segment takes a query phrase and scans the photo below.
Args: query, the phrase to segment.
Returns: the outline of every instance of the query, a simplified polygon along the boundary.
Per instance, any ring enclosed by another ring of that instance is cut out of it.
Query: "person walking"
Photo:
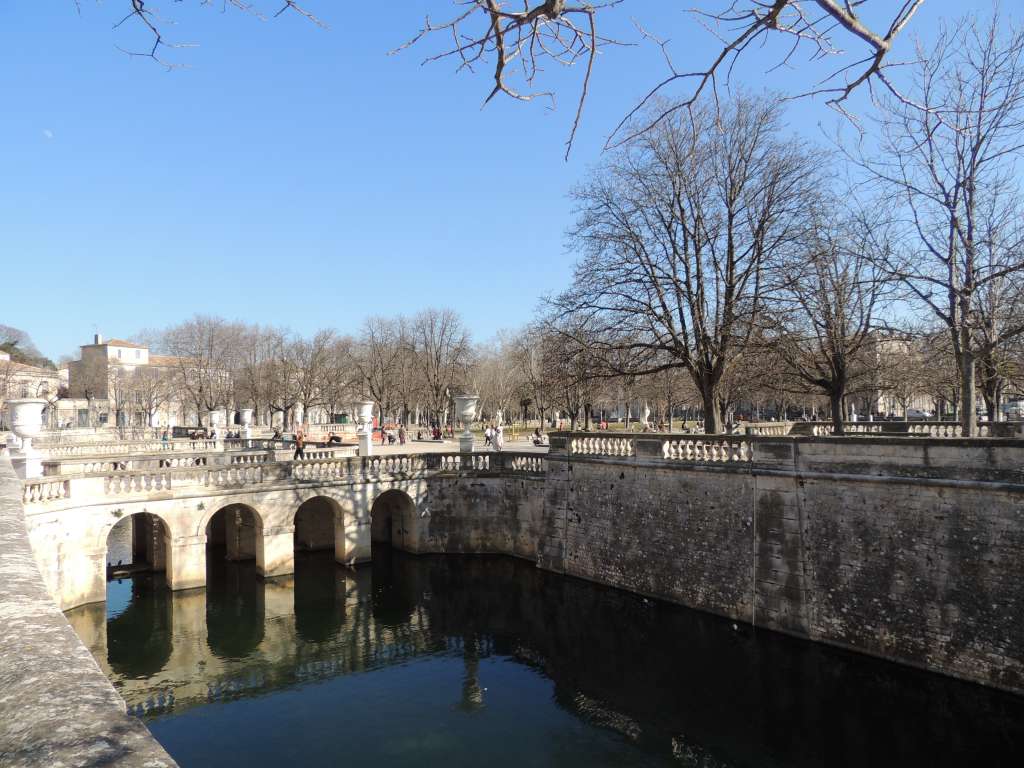
[[[484,431],[484,448],[486,449],[492,447],[492,440],[493,432],[491,427],[488,423]]]
[[[494,432],[494,445],[496,450],[500,452],[503,448],[504,435],[503,428],[500,424],[495,427]]]
[[[398,432],[399,442],[403,447],[406,443],[407,434],[404,425],[400,425]]]
[[[301,430],[295,433],[295,449],[293,459],[294,460],[304,459],[304,450],[305,440],[304,435]]]

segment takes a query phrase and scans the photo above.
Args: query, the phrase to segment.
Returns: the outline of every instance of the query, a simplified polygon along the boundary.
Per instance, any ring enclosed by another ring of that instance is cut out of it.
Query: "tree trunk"
[[[843,405],[844,401],[844,395],[842,390],[838,389],[834,389],[829,393],[831,414],[833,425],[833,435],[845,435],[845,417]]]
[[[962,436],[967,437],[974,437],[978,434],[975,406],[975,360],[974,353],[965,345],[961,353],[960,388]]]
[[[717,395],[717,393],[713,387],[708,387],[702,393],[702,397],[704,413],[704,434],[720,434],[722,431],[722,426],[720,418],[720,404]]]

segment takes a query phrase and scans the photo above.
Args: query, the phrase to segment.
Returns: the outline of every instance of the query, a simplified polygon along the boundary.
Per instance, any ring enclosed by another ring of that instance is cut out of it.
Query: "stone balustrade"
[[[662,443],[662,457],[667,460],[697,463],[749,462],[752,457],[751,444],[744,440],[731,437],[717,438],[711,436],[702,438],[665,439]]]
[[[948,474],[985,481],[1024,483],[1024,438],[961,438],[949,433],[924,433],[891,434],[865,431],[853,436],[813,435],[764,436],[696,435],[645,433],[614,438],[596,438],[588,433],[551,433],[549,456],[614,463],[680,465],[731,465],[742,471],[764,472],[797,465],[812,471],[839,471],[873,475],[928,472],[935,475]],[[885,422],[860,424],[866,428]],[[939,426],[925,423],[928,430]],[[828,424],[813,423],[828,429]],[[956,424],[942,423],[955,428]]]
[[[635,455],[634,445],[636,437],[632,436],[615,437],[605,436],[597,436],[587,433],[578,433],[571,437],[570,451],[571,455],[596,456],[630,456]]]
[[[877,434],[889,436],[906,436],[944,438],[961,438],[961,428],[959,423],[954,421],[876,421],[868,422],[860,421],[844,423],[844,430],[847,435],[858,435]],[[1024,435],[1024,422],[1012,421],[1008,422],[978,422],[978,437],[1013,438]],[[832,424],[829,420],[817,422],[793,422],[790,430],[787,434],[795,435],[826,436],[832,435]],[[760,431],[753,434],[774,434]]]
[[[37,503],[44,503],[56,500],[69,498],[71,494],[70,480],[66,479],[44,478],[25,482],[23,489],[23,496],[22,500],[24,504]]]
[[[216,451],[225,450],[224,442],[219,440],[208,440],[175,439],[166,441],[159,440],[139,441],[121,441],[106,443],[90,443],[41,447],[40,452],[43,459],[55,459],[87,456],[92,457],[110,455],[125,456],[139,454],[185,451],[183,452]]]
[[[100,503],[115,498],[161,497],[176,492],[192,494],[208,489],[270,487],[297,482],[301,483],[418,474],[430,472],[484,473],[524,473],[543,474],[546,468],[545,457],[536,453],[408,454],[361,457],[353,456],[335,456],[326,451],[324,456],[295,461],[276,461],[266,453],[226,454],[228,462],[214,463],[201,456],[173,467],[167,458],[167,464],[148,468],[112,469],[90,474],[46,476],[25,481],[23,498],[26,505],[51,504],[69,500],[74,505]]]
[[[787,421],[782,421],[778,422],[766,422],[742,423],[744,433],[748,435],[769,436],[784,436],[790,434],[795,422]]]

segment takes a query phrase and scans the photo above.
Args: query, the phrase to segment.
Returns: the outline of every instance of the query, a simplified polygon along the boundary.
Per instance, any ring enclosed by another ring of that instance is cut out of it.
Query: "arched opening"
[[[296,551],[309,552],[329,550],[334,552],[336,544],[336,527],[340,514],[334,501],[324,496],[318,496],[307,500],[300,505],[294,518],[294,547]]]
[[[415,504],[408,494],[400,490],[387,490],[375,499],[371,508],[371,547],[387,546],[404,546],[406,534],[415,516]]]
[[[210,650],[217,658],[238,660],[248,658],[263,640],[265,627],[265,586],[263,580],[258,577],[256,560],[230,561],[222,559],[209,559],[207,570],[206,605],[207,641]]]
[[[166,571],[169,533],[166,523],[155,515],[142,512],[124,517],[115,524],[107,535],[106,567],[108,580],[106,600],[108,662],[114,671],[127,677],[147,677],[162,670],[170,658],[172,648],[171,627],[172,616],[171,593],[162,574]]]
[[[410,496],[401,490],[394,489],[386,491],[376,498],[371,507],[371,549],[372,609],[375,620],[386,626],[399,626],[408,620],[416,604],[402,590],[402,579],[398,576],[407,555],[393,548],[405,547],[407,533],[411,530],[415,516],[415,505]]]
[[[207,642],[211,652],[219,658],[240,659],[248,657],[259,645],[264,638],[265,610],[264,584],[260,576],[263,541],[262,520],[255,510],[245,505],[233,504],[218,510],[207,523],[207,585],[206,596]]]
[[[344,622],[346,593],[344,576],[338,568],[335,557],[338,534],[342,523],[341,512],[334,500],[324,496],[316,496],[305,501],[297,509],[294,520],[294,607],[297,634],[306,642],[322,642],[336,636]]]
[[[260,559],[262,544],[262,520],[252,508],[241,504],[232,504],[218,510],[210,519],[206,527],[207,541],[207,562],[217,559],[235,562]]]
[[[137,572],[166,572],[169,532],[165,522],[155,515],[143,511],[121,518],[108,533],[106,543],[106,564],[108,580],[126,577]]]

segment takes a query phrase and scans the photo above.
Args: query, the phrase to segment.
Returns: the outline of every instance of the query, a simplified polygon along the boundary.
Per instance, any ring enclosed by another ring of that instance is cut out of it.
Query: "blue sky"
[[[599,157],[607,132],[664,70],[652,44],[609,50],[598,63],[578,142],[568,163],[562,160],[579,72],[551,72],[549,81],[560,90],[557,110],[498,98],[481,111],[488,77],[455,74],[450,64],[419,65],[438,43],[391,56],[387,53],[417,31],[427,9],[438,18],[451,7],[449,0],[367,3],[305,0],[330,25],[326,32],[293,14],[262,22],[231,10],[162,1],[173,41],[197,44],[165,55],[189,67],[168,72],[147,59],[131,59],[117,49],[143,46],[136,29],[111,29],[128,0],[82,1],[80,16],[72,0],[6,0],[0,6],[0,46],[8,64],[0,69],[0,261],[5,279],[0,323],[25,329],[49,357],[75,352],[96,330],[111,338],[171,324],[198,312],[285,326],[303,334],[327,326],[353,333],[367,314],[411,313],[430,305],[458,309],[478,340],[528,321],[540,295],[566,285],[574,262],[562,239],[572,213],[567,191]],[[605,32],[637,41],[631,20],[667,34],[679,68],[705,65],[716,44],[684,11],[693,0],[628,0],[605,19]],[[939,17],[992,7],[989,0],[927,0],[912,30],[928,39]],[[817,139],[838,120],[821,102],[803,101],[787,112],[791,128]],[[766,86],[764,71],[779,58],[771,48],[748,55],[733,79],[755,90]],[[816,69],[776,72],[774,83],[787,91],[806,87]]]

